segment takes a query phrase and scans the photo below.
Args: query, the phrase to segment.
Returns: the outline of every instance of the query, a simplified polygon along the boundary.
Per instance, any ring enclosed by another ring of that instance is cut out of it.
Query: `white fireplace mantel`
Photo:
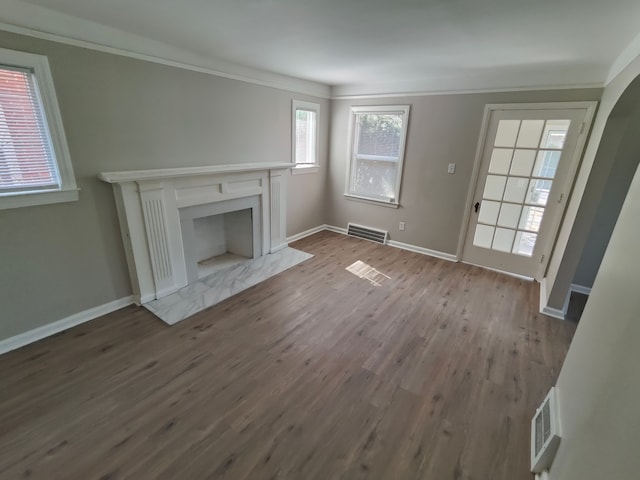
[[[249,172],[269,170],[283,170],[291,168],[291,163],[246,163],[204,166],[198,167],[190,167],[158,169],[131,171],[109,172],[103,172],[98,175],[99,179],[111,184],[138,181],[170,179],[207,175],[226,174]]]
[[[181,228],[180,209],[193,206],[211,204],[256,196],[260,203],[261,223],[261,243],[259,251],[261,255],[274,252],[286,247],[286,185],[284,172],[292,166],[288,163],[243,163],[239,164],[99,173],[99,179],[113,185],[120,226],[135,299],[139,305],[170,294],[187,285],[187,272]]]

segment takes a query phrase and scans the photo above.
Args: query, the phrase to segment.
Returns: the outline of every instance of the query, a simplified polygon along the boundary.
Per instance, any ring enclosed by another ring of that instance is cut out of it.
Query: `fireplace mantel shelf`
[[[286,170],[291,167],[291,163],[257,162],[220,165],[100,173],[99,178],[103,181],[112,184],[135,301],[141,304],[172,294],[189,283],[192,264],[185,251],[185,241],[189,252],[190,230],[183,229],[183,223],[189,220],[189,215],[205,213],[209,216],[234,210],[252,209],[253,258],[278,251],[286,246]],[[199,208],[194,214],[192,208]],[[186,230],[188,238],[183,237]]]
[[[288,163],[273,163],[260,162],[256,163],[245,163],[192,167],[174,168],[113,172],[103,172],[98,175],[99,179],[111,184],[151,180],[158,180],[185,177],[205,175],[227,174],[269,170],[282,170],[291,168],[292,164]]]

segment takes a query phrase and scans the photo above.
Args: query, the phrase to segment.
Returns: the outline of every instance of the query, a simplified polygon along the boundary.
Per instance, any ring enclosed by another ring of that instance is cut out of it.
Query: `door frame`
[[[472,173],[468,189],[463,218],[456,251],[456,261],[462,261],[465,242],[470,224],[471,212],[487,138],[486,140],[491,115],[494,111],[509,110],[542,110],[565,109],[585,109],[586,113],[579,133],[567,176],[568,183],[565,194],[562,199],[561,212],[556,221],[550,226],[550,240],[547,247],[548,251],[543,251],[544,259],[536,276],[537,281],[546,274],[550,257],[555,245],[559,229],[565,214],[568,201],[572,194],[576,175],[583,156],[586,144],[593,122],[598,105],[598,101],[580,101],[574,102],[517,103],[499,104],[485,104],[484,112],[474,162]]]

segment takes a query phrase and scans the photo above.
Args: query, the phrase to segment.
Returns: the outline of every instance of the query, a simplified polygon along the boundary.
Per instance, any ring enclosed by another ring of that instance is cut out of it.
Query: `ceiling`
[[[170,45],[198,56],[335,86],[340,93],[518,88],[528,87],[603,84],[615,59],[640,34],[640,2],[636,0],[333,0],[117,0],[20,0],[16,2],[49,9]]]

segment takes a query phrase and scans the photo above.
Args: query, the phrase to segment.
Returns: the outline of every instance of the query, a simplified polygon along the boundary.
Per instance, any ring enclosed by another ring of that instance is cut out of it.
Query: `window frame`
[[[345,198],[393,208],[398,208],[401,191],[403,170],[409,119],[410,105],[378,105],[374,106],[350,106],[349,144],[348,163],[346,171]],[[392,113],[402,115],[402,128],[398,153],[398,157],[388,157],[369,155],[356,155],[359,140],[357,120],[358,116],[364,114],[390,114]],[[396,163],[396,175],[394,188],[395,198],[370,195],[365,195],[353,191],[352,186],[353,175],[355,171],[357,159],[366,159],[381,160]]]
[[[302,101],[296,100],[292,100],[292,145],[291,170],[292,174],[296,174],[313,173],[319,171],[319,135],[320,105],[316,103]],[[297,134],[296,127],[297,129],[296,115],[298,110],[313,112],[315,113],[316,120],[315,125],[315,158],[313,163],[296,163],[296,150]]]
[[[39,105],[52,148],[53,160],[58,172],[60,187],[56,189],[29,189],[0,193],[0,210],[14,208],[77,201],[79,196],[63,125],[47,56],[0,48],[0,68],[4,66],[29,70],[33,76],[34,85]]]

